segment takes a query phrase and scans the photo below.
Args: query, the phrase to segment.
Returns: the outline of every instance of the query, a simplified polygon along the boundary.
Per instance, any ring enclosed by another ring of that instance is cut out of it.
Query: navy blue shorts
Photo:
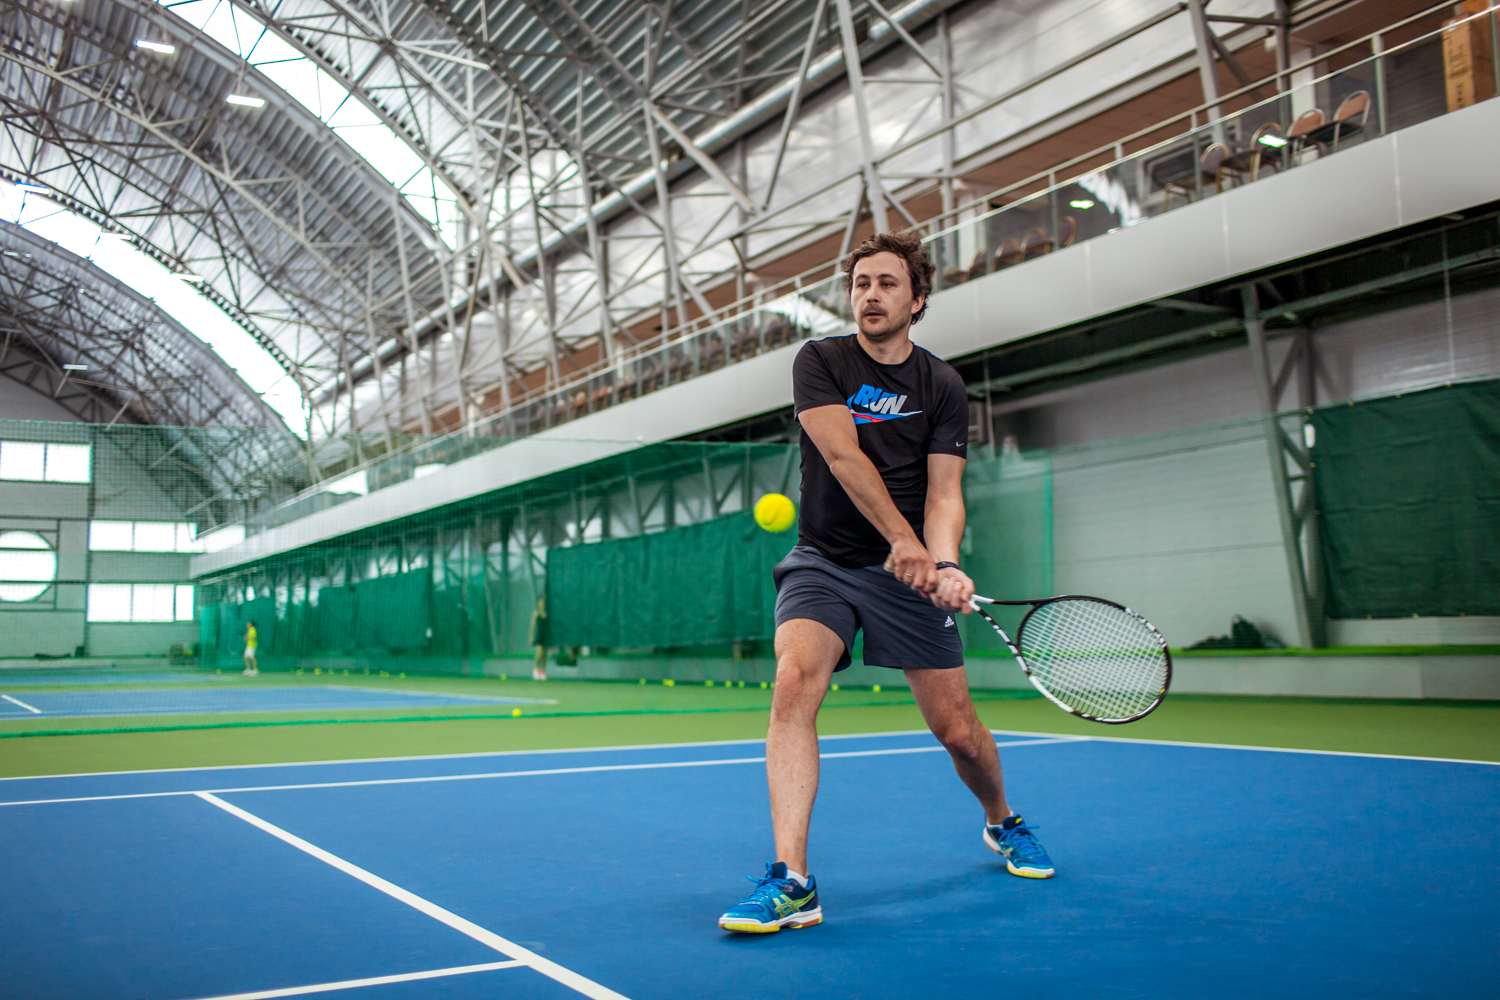
[[[954,668],[964,665],[962,646],[954,613],[935,607],[930,600],[902,583],[880,565],[855,569],[839,566],[813,547],[798,545],[772,570],[777,592],[775,625],[796,619],[811,619],[829,627],[843,640],[845,649],[835,670],[844,670],[853,662],[850,655],[857,632],[864,629],[864,664],[896,668]]]

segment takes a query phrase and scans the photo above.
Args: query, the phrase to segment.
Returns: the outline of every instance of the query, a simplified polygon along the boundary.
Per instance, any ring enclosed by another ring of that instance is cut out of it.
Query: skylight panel
[[[267,78],[329,126],[362,158],[402,192],[410,204],[435,230],[450,248],[456,246],[460,214],[456,197],[408,144],[336,79],[229,0],[190,0],[184,3],[157,1],[259,69]]]

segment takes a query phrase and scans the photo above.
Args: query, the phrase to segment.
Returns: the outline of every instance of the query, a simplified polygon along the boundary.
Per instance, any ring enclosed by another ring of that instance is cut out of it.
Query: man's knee
[[[792,653],[778,656],[773,704],[784,706],[792,700],[811,698],[819,700],[827,682],[827,666],[819,663],[813,657]]]
[[[967,760],[976,760],[983,751],[983,741],[990,738],[988,732],[968,719],[961,718],[945,722],[933,727],[934,734],[940,742],[953,756]]]

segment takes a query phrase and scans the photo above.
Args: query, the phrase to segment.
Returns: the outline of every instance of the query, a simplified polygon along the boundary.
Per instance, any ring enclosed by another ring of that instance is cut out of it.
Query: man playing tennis
[[[802,499],[798,545],[774,570],[777,674],[765,753],[777,856],[749,896],[719,917],[720,928],[735,932],[764,933],[819,924],[823,916],[807,861],[808,830],[819,778],[816,714],[834,673],[849,666],[856,633],[864,629],[864,663],[902,669],[925,721],[950,754],[957,772],[985,810],[984,841],[1017,876],[1048,878],[1053,864],[1033,834],[1006,803],[997,746],[971,702],[954,612],[969,613],[974,584],[956,565],[966,517],[961,489],[968,433],[968,402],[964,382],[953,368],[909,340],[910,328],[925,312],[933,268],[918,237],[910,234],[879,234],[853,251],[843,268],[858,333],[804,344],[793,365],[794,410],[801,426]]]

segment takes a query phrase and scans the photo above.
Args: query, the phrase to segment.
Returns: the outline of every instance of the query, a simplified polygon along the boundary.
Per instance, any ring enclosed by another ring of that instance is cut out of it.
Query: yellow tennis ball
[[[778,533],[788,530],[796,521],[796,507],[788,497],[775,493],[770,493],[761,497],[757,502],[754,509],[754,515],[758,525],[769,532]]]

